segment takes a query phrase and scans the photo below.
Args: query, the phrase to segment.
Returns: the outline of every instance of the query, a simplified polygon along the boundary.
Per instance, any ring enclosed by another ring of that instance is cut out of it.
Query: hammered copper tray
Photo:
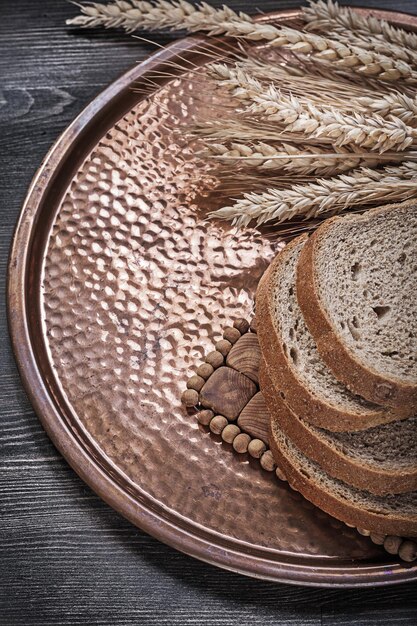
[[[178,73],[178,78],[160,84],[148,98],[134,88],[149,74],[182,55],[192,56],[201,39],[195,37],[176,42],[125,74],[94,100],[68,128],[47,155],[29,190],[18,224],[11,253],[8,292],[10,326],[14,350],[26,390],[47,433],[74,469],[105,501],[146,532],[184,552],[218,566],[265,579],[312,585],[341,586],[383,585],[417,578],[417,565],[407,567],[355,532],[317,509],[248,459],[241,459],[215,437],[208,435],[182,407],[179,399],[187,377],[225,325],[234,317],[251,316],[255,286],[278,244],[250,230],[238,235],[221,224],[203,222],[190,193],[198,166],[181,149],[165,121],[186,122],[196,104],[195,87]],[[408,28],[417,28],[416,17],[372,11]],[[297,18],[297,11],[287,11],[260,18],[279,21]]]

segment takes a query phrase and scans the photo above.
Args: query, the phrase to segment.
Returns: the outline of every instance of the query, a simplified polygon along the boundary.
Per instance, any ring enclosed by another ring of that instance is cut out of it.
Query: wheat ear
[[[330,215],[358,205],[364,206],[372,204],[402,201],[417,195],[417,163],[406,162],[396,167],[391,166],[376,170],[363,167],[346,174],[327,179],[319,179],[315,182],[303,185],[294,185],[287,190],[269,189],[262,193],[247,193],[233,205],[224,207],[211,213],[210,216],[231,221],[238,227],[247,226],[253,219],[258,225],[268,222],[278,224],[296,217],[306,219],[318,217],[323,214]]]
[[[106,5],[95,3],[81,6],[81,15],[67,21],[70,25],[89,27],[93,26],[122,27],[129,33],[139,29],[149,29],[168,28],[172,30],[185,29],[190,32],[205,31],[212,35],[224,35],[254,41],[263,40],[276,47],[284,47],[301,54],[311,54],[321,63],[330,63],[337,69],[347,69],[359,74],[389,82],[402,79],[411,84],[417,84],[417,73],[404,61],[395,59],[315,34],[301,31],[288,27],[254,22],[250,16],[244,13],[237,13],[225,6],[219,10],[205,3],[194,5],[184,0],[157,0],[153,3],[143,0],[118,0]]]
[[[349,43],[368,50],[372,50],[380,54],[403,60],[415,67],[417,63],[417,49],[407,45],[405,41],[409,33],[401,29],[396,29],[391,26],[387,29],[388,24],[373,17],[365,17],[353,11],[348,7],[340,7],[337,2],[320,0],[316,2],[309,1],[310,7],[302,7],[302,15],[307,24],[307,30],[323,32],[345,43]],[[399,41],[395,41],[384,36],[384,29],[388,34],[395,33]],[[417,43],[417,39],[414,33],[411,39]]]
[[[382,95],[375,95],[373,98],[369,96],[361,96],[357,99],[357,103],[365,108],[369,112],[373,112],[385,118],[396,117],[400,119],[407,125],[413,127],[417,127],[417,97],[412,98],[399,92],[393,92]]]
[[[309,0],[309,7],[302,7],[303,18],[310,24],[315,23],[320,27],[326,28],[330,27],[338,32],[349,30],[355,33],[360,33],[366,36],[378,37],[382,40],[402,47],[413,51],[417,51],[417,33],[410,32],[392,25],[385,20],[381,20],[372,15],[367,16],[357,13],[349,7],[341,7],[338,3],[331,0],[319,0],[316,2]]]
[[[279,81],[281,91],[303,97],[307,93],[310,100],[319,106],[325,104],[347,112],[357,111],[361,113],[376,113],[384,117],[394,116],[400,119],[406,124],[413,127],[417,127],[417,95],[413,98],[396,91],[385,93],[379,92],[362,86],[337,80],[337,76],[332,80],[327,79],[320,76],[312,76],[301,69],[299,74],[295,75],[287,67],[252,58],[238,60],[235,65],[255,78],[269,83]]]
[[[204,157],[210,157],[229,165],[239,165],[258,169],[262,171],[284,170],[302,176],[314,175],[329,176],[353,169],[365,164],[371,167],[379,164],[379,159],[369,154],[355,154],[344,148],[325,150],[315,146],[306,146],[300,147],[287,143],[280,143],[278,146],[262,142],[246,143],[231,142],[230,145],[215,143],[208,144],[200,155]]]
[[[280,80],[280,90],[302,97],[308,92],[311,101],[318,105],[325,104],[347,112],[357,111],[361,113],[376,113],[385,118],[395,116],[411,127],[417,127],[417,95],[413,98],[398,91],[393,91],[386,93],[375,91],[361,86],[338,81],[336,77],[332,80],[302,72],[298,76],[289,72],[287,67],[250,58],[246,60],[239,60],[235,65],[243,71],[262,81],[272,82]]]
[[[307,99],[303,101],[295,96],[282,94],[272,83],[266,88],[256,79],[243,71],[238,67],[231,67],[224,64],[210,64],[210,71],[220,85],[229,89],[234,97],[252,103],[246,110],[249,114],[264,116],[270,121],[274,121],[285,127],[286,132],[303,133],[307,138],[317,139],[321,137],[331,138],[335,146],[356,145],[382,153],[388,150],[403,151],[417,139],[417,131],[405,125],[401,120],[394,118],[387,120],[375,114],[369,118],[355,111],[350,114],[327,107],[319,107]]]

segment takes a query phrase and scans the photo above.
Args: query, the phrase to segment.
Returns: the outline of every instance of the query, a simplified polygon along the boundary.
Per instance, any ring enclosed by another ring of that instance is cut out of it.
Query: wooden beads
[[[254,458],[260,458],[266,450],[266,446],[262,440],[258,439],[252,439],[249,443],[248,447],[248,451],[250,455]]]
[[[239,318],[234,321],[233,326],[235,328],[239,331],[242,335],[248,332],[249,328],[249,322],[243,318]]]
[[[215,347],[217,351],[221,353],[224,357],[226,357],[230,351],[232,347],[232,343],[229,341],[225,339],[223,339],[216,343]]]
[[[205,380],[207,380],[211,375],[214,371],[214,370],[213,366],[208,363],[203,363],[198,367],[197,371],[197,375],[201,377]]]
[[[219,368],[223,363],[224,362],[224,358],[223,356],[220,352],[216,351],[212,351],[206,356],[205,361],[209,364],[215,369]]]
[[[228,424],[224,429],[222,432],[222,437],[223,441],[227,443],[232,444],[234,440],[241,432],[240,428],[235,424]]]
[[[200,391],[205,383],[205,381],[203,377],[196,375],[192,377],[187,381],[187,387],[188,389],[192,389],[198,392]]]
[[[237,328],[231,327],[226,327],[223,334],[224,339],[228,341],[232,344],[236,343],[236,342],[241,336],[241,334]]]
[[[383,545],[385,538],[385,536],[383,535],[378,534],[374,533],[371,533],[370,536],[371,539],[374,544],[379,545]]]
[[[211,421],[210,422],[209,427],[212,433],[217,435],[221,434],[224,429],[228,424],[228,420],[224,416],[218,415],[214,417],[213,417]]]
[[[279,467],[277,467],[275,471],[277,478],[282,481],[287,482],[286,476],[285,475]]]
[[[260,459],[260,463],[263,469],[267,471],[273,471],[276,469],[276,465],[271,451],[267,450],[261,457]]]
[[[197,419],[199,423],[207,427],[214,416],[214,415],[213,411],[209,410],[208,408],[197,413]]]
[[[417,542],[413,541],[405,540],[401,545],[398,553],[401,559],[407,562],[411,562],[417,559]]]
[[[387,536],[386,536],[383,544],[384,548],[389,554],[394,554],[392,555],[398,554],[400,547],[402,543],[402,539],[400,537],[396,536],[389,535]]]
[[[181,399],[183,403],[186,407],[193,407],[197,405],[199,400],[199,395],[197,391],[193,389],[188,389],[182,393]]]
[[[363,536],[369,537],[371,533],[370,531],[362,528],[357,528],[357,531]]]
[[[387,536],[375,533],[370,533],[370,538],[374,544],[383,546],[386,551],[390,554],[399,556],[402,561],[409,562],[414,562],[417,558],[417,541],[410,540],[394,535],[387,535]]]
[[[253,318],[250,324],[250,329],[252,332],[257,333],[257,329],[256,318]]]
[[[247,452],[249,443],[251,439],[250,436],[244,433],[240,433],[242,434],[237,435],[235,439],[233,441],[233,447],[236,452],[240,454],[243,454]]]

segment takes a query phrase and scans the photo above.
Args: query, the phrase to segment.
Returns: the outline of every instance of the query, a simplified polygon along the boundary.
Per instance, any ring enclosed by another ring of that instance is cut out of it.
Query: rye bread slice
[[[305,420],[295,415],[275,390],[264,361],[261,361],[259,378],[262,394],[271,419],[302,453],[315,462],[330,475],[360,489],[364,489],[376,495],[383,495],[417,491],[417,417],[378,426],[364,431],[348,433],[335,433],[312,426]]]
[[[376,534],[389,535],[397,535],[405,537],[417,537],[417,491],[403,494],[380,496],[374,495],[364,490],[360,490],[332,477],[306,456],[286,437],[275,421],[271,421],[270,446],[275,460],[278,466],[285,475],[290,485],[297,490],[308,500],[332,516],[346,523],[359,528],[363,528]]]
[[[331,218],[323,223],[311,237],[301,252],[297,274],[297,296],[303,315],[323,360],[337,378],[353,392],[372,402],[406,411],[417,412],[417,201],[392,205],[369,211],[362,215],[349,215]]]
[[[296,266],[303,247],[307,241],[307,236],[303,235],[289,243],[277,256],[261,279],[256,296],[256,310],[257,332],[261,350],[275,387],[293,411],[315,425],[333,431],[348,431],[365,429],[375,425],[395,420],[400,418],[388,409],[372,404],[353,394],[337,380],[321,360],[317,347],[306,325],[297,301],[295,290]]]

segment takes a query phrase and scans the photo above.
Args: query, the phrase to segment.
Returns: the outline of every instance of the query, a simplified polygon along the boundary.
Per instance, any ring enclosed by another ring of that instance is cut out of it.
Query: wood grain
[[[77,114],[108,83],[151,52],[152,48],[120,33],[70,30],[64,24],[65,18],[74,15],[76,8],[63,0],[2,0],[0,27],[0,74],[2,78],[0,97],[0,415],[0,624],[5,626],[78,624],[127,625],[239,625],[246,622],[257,625],[374,625],[411,626],[417,624],[417,584],[389,588],[358,590],[323,590],[276,585],[221,571],[178,553],[137,530],[94,495],[65,463],[46,437],[23,392],[9,347],[4,305],[5,272],[11,236],[29,182],[51,144]],[[264,11],[297,6],[297,0],[263,0],[256,3],[230,1],[231,7],[254,12],[255,6]],[[349,4],[377,6],[417,13],[416,1],[362,0]],[[174,37],[154,35],[155,42],[165,43]]]
[[[269,426],[270,420],[269,415],[262,392],[258,392],[249,402],[244,408],[239,416],[237,422],[244,432],[246,432],[251,435],[251,437],[260,439],[266,443],[269,447]]]
[[[203,407],[210,409],[219,414],[231,420],[235,420],[242,410],[257,391],[255,383],[246,376],[235,370],[230,367],[221,367],[212,374],[203,387],[200,393],[200,401]]]
[[[247,333],[241,337],[232,348],[226,358],[226,364],[247,376],[256,383],[259,384],[259,379],[258,375],[261,356],[259,342],[255,333]]]

